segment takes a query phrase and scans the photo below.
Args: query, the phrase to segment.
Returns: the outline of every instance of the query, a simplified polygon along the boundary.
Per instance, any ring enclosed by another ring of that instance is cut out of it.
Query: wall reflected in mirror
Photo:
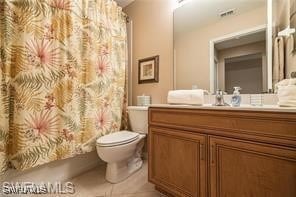
[[[268,39],[272,39],[272,35],[268,34],[267,5],[267,0],[191,0],[174,10],[174,55],[175,77],[175,89],[191,89],[192,87],[209,90],[213,92],[217,89],[221,89],[230,94],[235,86],[240,86],[242,89],[242,93],[254,94],[267,92],[272,86],[271,64],[270,57],[272,58],[271,49]]]

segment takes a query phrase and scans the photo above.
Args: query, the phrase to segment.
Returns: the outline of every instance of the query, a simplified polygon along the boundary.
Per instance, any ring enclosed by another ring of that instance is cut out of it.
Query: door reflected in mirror
[[[209,42],[212,44],[213,51],[210,52],[210,62],[214,62],[214,89],[220,89],[228,93],[233,92],[233,87],[241,87],[242,89],[241,93],[252,94],[257,94],[268,91],[268,77],[266,49],[266,26],[260,26],[252,29],[215,39]]]

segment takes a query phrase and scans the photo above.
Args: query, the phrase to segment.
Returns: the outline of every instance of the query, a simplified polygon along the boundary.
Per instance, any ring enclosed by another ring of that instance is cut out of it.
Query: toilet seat
[[[96,141],[98,145],[104,147],[108,147],[117,146],[129,143],[134,141],[139,138],[139,133],[127,131],[122,131],[118,132],[106,135],[101,137],[96,140],[98,141]]]

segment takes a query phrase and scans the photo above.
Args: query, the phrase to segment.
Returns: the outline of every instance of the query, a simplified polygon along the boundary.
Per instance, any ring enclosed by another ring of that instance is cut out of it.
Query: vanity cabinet
[[[295,149],[284,147],[280,147],[267,144],[261,144],[248,141],[243,141],[225,138],[210,137],[210,181],[210,197],[239,197],[249,197],[253,196],[258,197],[296,197],[296,160]]]
[[[170,191],[172,195],[179,196],[186,195],[196,197],[201,196],[206,197],[206,151],[205,147],[206,141],[206,136],[201,134],[194,134],[196,135],[179,130],[151,128],[149,132],[149,152],[151,156],[149,159],[149,164],[150,168],[149,173],[150,180],[160,186]]]
[[[239,110],[189,109],[154,107],[149,107],[148,157],[149,161],[149,181],[155,184],[156,189],[169,196],[217,197],[296,197],[296,113],[290,112],[250,111]]]

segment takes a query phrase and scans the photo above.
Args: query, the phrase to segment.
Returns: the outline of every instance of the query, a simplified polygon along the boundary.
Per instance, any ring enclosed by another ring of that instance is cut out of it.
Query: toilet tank
[[[148,132],[148,107],[146,106],[130,106],[126,109],[128,109],[129,119],[132,131],[140,133],[147,134]]]

